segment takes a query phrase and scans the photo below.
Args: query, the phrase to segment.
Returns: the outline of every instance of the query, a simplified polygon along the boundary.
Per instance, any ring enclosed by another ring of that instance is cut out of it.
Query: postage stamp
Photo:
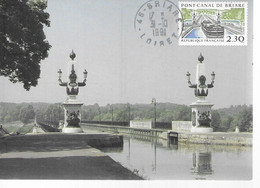
[[[162,46],[171,45],[174,41],[178,42],[179,37],[182,31],[183,26],[182,17],[181,13],[177,5],[172,2],[168,0],[150,0],[141,5],[136,14],[134,23],[134,27],[139,36],[146,44],[154,46]]]
[[[179,2],[179,8],[182,14],[183,18],[183,30],[179,39],[179,45],[214,45],[218,46],[222,45],[227,46],[243,46],[247,45],[247,2],[204,2]]]

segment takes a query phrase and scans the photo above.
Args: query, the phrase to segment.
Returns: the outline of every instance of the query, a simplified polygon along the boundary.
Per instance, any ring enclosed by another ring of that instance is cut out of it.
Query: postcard
[[[211,180],[227,180],[249,182],[253,180],[253,108],[253,0],[236,1],[192,0],[67,0],[13,0],[0,2],[0,83],[1,87],[0,104],[0,180],[20,179],[38,180],[134,180],[138,182],[154,180],[193,180],[197,182]]]

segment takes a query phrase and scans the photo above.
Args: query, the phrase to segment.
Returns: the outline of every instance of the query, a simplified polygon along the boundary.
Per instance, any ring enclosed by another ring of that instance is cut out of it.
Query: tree
[[[222,130],[227,131],[230,129],[231,125],[232,122],[234,118],[232,116],[228,115],[227,115],[221,118],[221,126]]]
[[[253,128],[253,119],[252,106],[250,106],[244,109],[239,113],[237,115],[232,122],[230,127],[229,130],[230,131],[234,131],[236,126],[238,127],[241,132],[252,132]]]
[[[8,114],[4,117],[4,121],[5,123],[13,121],[12,120],[12,116],[9,114]]]
[[[123,109],[121,110],[117,110],[114,112],[115,116],[115,121],[119,122],[122,121],[128,121],[129,116],[128,118],[128,112],[125,112],[127,111]]]
[[[158,119],[159,122],[172,122],[174,119],[174,113],[171,111],[166,111],[162,113],[162,114]]]
[[[64,116],[63,109],[61,109],[61,107],[59,103],[55,103],[57,104],[50,104],[48,105],[46,110],[38,111],[40,110],[36,111],[37,113],[37,120],[48,121],[54,122],[58,122],[60,120],[64,119]]]
[[[190,108],[184,105],[182,105],[178,107],[175,112],[175,116],[174,120],[177,121],[190,121],[191,119],[191,112]]]
[[[47,2],[43,0],[0,0],[0,76],[9,77],[9,80],[14,83],[19,82],[23,83],[23,87],[29,91],[31,86],[36,86],[38,82],[38,78],[40,77],[40,61],[44,59],[48,56],[48,52],[51,47],[46,39],[43,29],[44,26],[50,26],[49,15],[45,10],[47,7]]]
[[[219,128],[221,124],[221,119],[220,115],[217,110],[212,110],[211,115],[211,126],[215,132],[216,131],[219,129]]]
[[[21,121],[25,124],[29,122],[29,120],[34,118],[35,116],[35,114],[34,109],[32,105],[28,105],[27,107],[22,107],[20,111],[19,117]]]
[[[252,108],[250,107],[247,109],[246,109],[239,113],[238,118],[238,126],[240,130],[240,131],[244,132],[242,131],[251,131],[252,129],[252,119],[253,121],[252,112]]]

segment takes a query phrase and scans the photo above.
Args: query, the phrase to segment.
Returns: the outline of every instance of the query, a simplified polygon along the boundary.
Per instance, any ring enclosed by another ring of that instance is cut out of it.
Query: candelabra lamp
[[[64,109],[64,124],[62,130],[63,133],[82,133],[83,131],[81,127],[80,128],[81,116],[81,107],[83,103],[78,101],[77,98],[76,98],[79,92],[79,87],[82,87],[86,85],[87,72],[86,69],[83,73],[84,78],[83,82],[78,82],[77,80],[78,78],[76,72],[75,66],[75,62],[74,60],[76,56],[76,54],[72,51],[70,55],[71,61],[69,62],[67,79],[66,83],[61,80],[62,74],[62,72],[60,68],[58,72],[58,77],[59,85],[65,87],[66,87],[67,98],[65,102],[62,104]]]
[[[208,94],[208,89],[214,87],[215,74],[216,73],[212,72],[211,77],[211,82],[210,84],[206,84],[206,79],[205,72],[206,74],[205,63],[203,62],[204,58],[201,53],[198,59],[199,63],[197,64],[196,71],[196,77],[195,84],[192,84],[190,80],[190,75],[191,75],[188,71],[187,74],[186,74],[189,86],[189,87],[194,89],[195,96],[197,97],[197,101],[192,103],[191,105],[192,111],[191,120],[192,118],[192,125],[191,132],[213,132],[213,128],[211,126],[211,109],[214,104],[210,103],[206,101],[206,98]]]

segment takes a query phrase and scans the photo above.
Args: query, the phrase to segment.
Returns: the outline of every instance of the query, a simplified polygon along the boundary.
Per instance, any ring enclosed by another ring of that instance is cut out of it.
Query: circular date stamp
[[[168,0],[149,0],[140,7],[137,12],[135,17],[134,26],[135,30],[139,36],[146,44],[156,46],[162,46],[171,45],[175,40],[178,41],[180,34],[181,36],[183,25],[182,16],[181,12],[178,7],[172,2]]]

